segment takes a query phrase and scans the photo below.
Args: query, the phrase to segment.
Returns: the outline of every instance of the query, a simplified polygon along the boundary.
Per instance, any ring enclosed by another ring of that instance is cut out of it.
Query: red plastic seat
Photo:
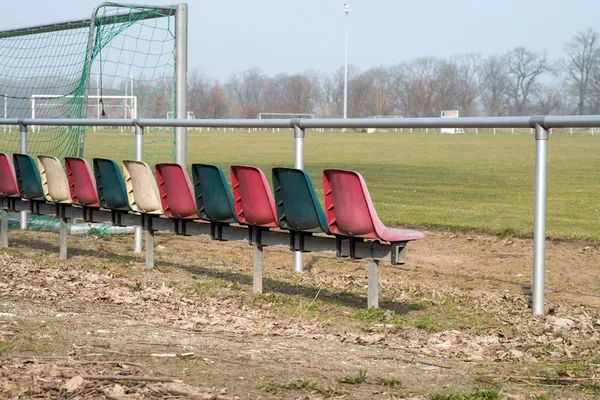
[[[197,211],[193,189],[187,172],[181,165],[174,163],[162,163],[156,165],[156,177],[163,210],[167,217],[179,219],[200,219]]]
[[[20,194],[16,177],[15,169],[12,160],[8,155],[4,153],[0,153],[0,197],[20,197]]]
[[[278,227],[278,221],[274,199],[268,182],[262,170],[256,167],[235,165],[231,167],[231,173],[234,204],[235,211],[240,222],[247,225],[257,226],[269,228]]]
[[[323,172],[323,177],[327,224],[332,233],[339,235],[373,239],[379,239],[389,242],[402,242],[423,239],[425,234],[417,231],[397,229],[386,227],[378,217],[363,177],[358,173],[354,171],[335,169],[328,169]]]
[[[87,161],[81,158],[71,157],[65,157],[65,166],[71,197],[74,204],[90,207],[100,207],[95,179],[92,171]]]

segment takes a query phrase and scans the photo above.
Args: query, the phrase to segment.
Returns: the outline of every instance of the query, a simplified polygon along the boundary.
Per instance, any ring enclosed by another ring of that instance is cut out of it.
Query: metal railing
[[[502,128],[535,128],[535,166],[534,226],[533,296],[532,315],[544,315],[545,262],[547,167],[548,145],[549,133],[552,128],[588,128],[600,126],[600,115],[588,115],[586,116],[533,116],[511,117],[473,117],[447,118],[392,118],[386,119],[376,118],[354,119],[274,119],[270,120],[252,119],[201,119],[197,120],[177,119],[0,119],[0,125],[20,125],[21,151],[26,153],[27,126],[33,125],[42,126],[135,126],[135,134],[136,158],[141,158],[142,152],[144,127],[201,128],[221,127],[226,128],[292,128],[294,133],[294,167],[302,169],[304,165],[304,147],[305,129],[334,128],[362,129],[367,128]],[[176,135],[176,162],[186,165],[185,145],[185,135]],[[294,259],[294,269],[302,272],[302,253],[296,252]]]

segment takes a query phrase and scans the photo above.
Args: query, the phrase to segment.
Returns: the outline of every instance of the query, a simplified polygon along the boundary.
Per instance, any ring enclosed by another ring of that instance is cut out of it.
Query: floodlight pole
[[[187,115],[187,75],[188,67],[187,63],[188,47],[188,7],[187,3],[181,3],[176,6],[175,22],[176,34],[175,33],[176,47],[175,51],[176,73],[176,115],[178,119],[186,119]],[[175,162],[186,168],[187,136],[187,127],[177,127],[175,138]]]
[[[346,119],[347,117],[347,104],[348,82],[348,31],[349,11],[349,7],[347,3],[344,3],[344,9],[346,16],[345,42],[345,52],[344,75],[344,87],[343,118]]]

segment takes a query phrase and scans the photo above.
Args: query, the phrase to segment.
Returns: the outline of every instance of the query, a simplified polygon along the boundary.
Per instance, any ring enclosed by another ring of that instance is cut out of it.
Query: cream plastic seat
[[[163,214],[159,192],[155,178],[149,165],[144,162],[131,160],[124,160],[123,163],[125,167],[124,176],[129,203],[132,210],[138,212],[149,214]]]
[[[47,200],[55,203],[72,204],[72,200],[67,177],[64,169],[59,159],[53,156],[43,155],[38,155],[38,163],[44,195]]]

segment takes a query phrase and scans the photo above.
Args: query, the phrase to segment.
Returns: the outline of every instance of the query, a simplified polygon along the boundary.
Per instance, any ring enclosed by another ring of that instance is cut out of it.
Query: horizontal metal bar
[[[406,244],[405,242],[392,244],[383,243],[375,241],[367,242],[356,241],[354,255],[356,259],[370,259],[389,262],[389,263],[402,264],[405,260],[399,256]],[[336,254],[336,238],[331,236],[304,236],[303,241],[303,249],[308,252],[322,252]],[[290,248],[290,232],[277,230],[266,230],[261,232],[261,246],[270,246]],[[222,239],[228,241],[242,241],[249,242],[249,229],[245,226],[231,225],[222,227]],[[187,220],[185,224],[186,234],[196,236],[211,236],[211,226],[209,222]],[[175,232],[175,220],[160,216],[152,216],[152,229],[156,231]],[[96,223],[111,222],[111,210],[101,209],[93,209],[91,214],[92,218],[87,222]],[[121,224],[125,226],[141,226],[143,217],[139,214],[122,212],[121,217]],[[84,218],[86,214],[83,207],[65,205],[65,215],[66,219]],[[36,210],[40,215],[56,215],[56,204],[40,202]],[[31,210],[31,201],[22,199],[14,199],[13,211]],[[350,257],[350,245],[349,240],[342,240],[341,257]],[[9,207],[7,198],[0,198],[0,208]],[[300,247],[300,238],[297,237],[295,245]],[[90,213],[88,208],[88,218]]]
[[[242,128],[292,128],[296,126],[303,129],[318,128],[353,128],[357,129],[370,128],[513,128],[529,128],[538,125],[548,128],[579,127],[600,127],[600,115],[587,115],[583,116],[537,116],[515,117],[471,117],[449,118],[381,118],[329,119],[195,119],[89,119],[52,119],[48,118],[34,119],[28,118],[20,119],[14,118],[0,119],[0,125],[70,126],[133,126],[156,127],[185,127],[192,128],[215,127]]]
[[[54,32],[77,29],[85,29],[90,27],[91,18],[86,19],[82,19],[59,22],[51,24],[16,28],[4,31],[0,31],[0,39],[4,38],[25,36],[37,34]],[[96,18],[95,25],[108,25],[126,22],[132,19],[132,16],[139,14],[144,14],[147,12],[137,12],[135,13],[110,15],[102,18]],[[134,8],[138,9],[143,8],[147,8],[157,12],[149,14],[138,20],[145,20],[165,17],[159,13],[175,15],[174,7],[144,6],[135,5]],[[105,4],[112,7],[114,4]],[[114,6],[122,6],[115,4]]]

